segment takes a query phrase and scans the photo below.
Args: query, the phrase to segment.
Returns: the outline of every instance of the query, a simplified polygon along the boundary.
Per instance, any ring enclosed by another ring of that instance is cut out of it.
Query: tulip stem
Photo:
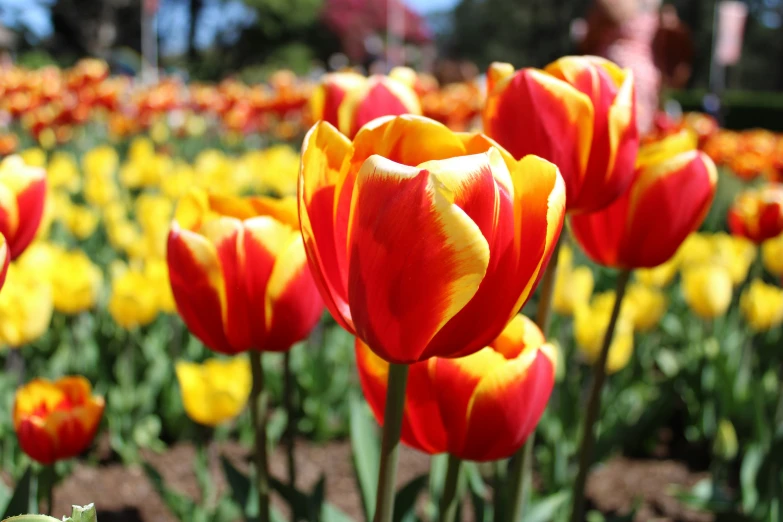
[[[267,402],[267,394],[264,388],[264,380],[262,360],[262,352],[257,350],[250,350],[250,356],[251,370],[253,379],[250,399],[251,417],[255,435],[254,460],[256,475],[256,487],[258,498],[259,522],[269,522],[270,518],[269,505],[269,482],[267,460],[267,436],[266,432]]]
[[[573,490],[573,504],[570,522],[582,522],[585,500],[584,493],[588,473],[592,458],[592,454],[596,436],[595,425],[601,407],[601,393],[606,377],[606,364],[616,325],[627,284],[631,274],[631,270],[622,270],[618,275],[616,286],[616,295],[614,304],[604,337],[601,351],[593,369],[593,379],[588,398],[587,409],[583,424],[582,437],[579,453],[579,462],[578,471]]]
[[[509,512],[509,522],[518,522],[522,517],[526,503],[529,499],[532,482],[532,470],[533,450],[535,442],[535,430],[529,436],[524,445],[512,458],[512,466],[510,473],[511,510]],[[556,278],[560,244],[566,240],[562,235],[555,245],[549,262],[545,270],[541,284],[541,294],[536,313],[536,323],[546,338],[548,334],[552,301]]]
[[[458,493],[458,488],[462,460],[452,454],[448,454],[448,459],[447,472],[443,492],[440,500],[439,511],[439,522],[455,522],[457,509],[459,505],[460,497]]]
[[[389,374],[383,428],[378,484],[374,522],[391,522],[393,518],[394,498],[399,446],[409,365],[391,363],[389,369]]]
[[[285,433],[285,437],[287,460],[288,483],[291,487],[295,489],[296,481],[295,443],[296,433],[296,415],[294,401],[294,397],[295,387],[291,367],[291,359],[290,350],[284,353],[284,358],[283,362],[284,366],[284,405],[287,416],[287,421]]]

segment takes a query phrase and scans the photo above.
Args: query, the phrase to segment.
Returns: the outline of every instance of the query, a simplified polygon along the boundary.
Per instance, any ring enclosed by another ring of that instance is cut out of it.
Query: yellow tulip
[[[757,252],[757,248],[755,244],[749,240],[743,237],[730,235],[725,233],[717,233],[712,236],[713,246],[716,255],[725,265],[729,270],[734,286],[742,284],[747,278],[749,270],[756,258]]]
[[[141,135],[133,138],[129,144],[128,153],[128,161],[132,163],[141,163],[155,155],[155,145],[149,137]]]
[[[715,263],[689,266],[682,273],[682,279],[681,288],[685,301],[691,310],[699,316],[705,319],[711,319],[725,314],[731,302],[733,289],[731,273],[725,266]]]
[[[638,269],[634,271],[635,278],[641,283],[648,286],[659,288],[664,288],[670,284],[679,269],[679,257],[677,254],[662,264],[652,268],[644,269]]]
[[[764,331],[769,330],[783,323],[783,290],[776,286],[767,284],[759,279],[754,279],[740,297],[740,309],[744,318],[754,331]]]
[[[107,179],[113,177],[119,165],[119,157],[117,151],[109,145],[101,145],[90,150],[82,156],[82,167],[86,178],[94,178]]]
[[[23,151],[19,154],[28,166],[41,167],[45,167],[47,162],[46,159],[46,152],[40,148],[31,148]]]
[[[124,328],[129,329],[146,325],[150,323],[158,316],[159,292],[155,286],[138,268],[129,268],[112,279],[112,285],[108,308],[111,315],[115,321]]]
[[[275,145],[263,151],[263,156],[265,164],[264,168],[261,172],[262,184],[262,190],[280,196],[296,195],[299,166],[299,153],[291,147],[287,145]]]
[[[573,252],[568,245],[562,245],[558,256],[557,275],[555,281],[552,306],[556,313],[567,316],[572,316],[578,307],[589,302],[594,286],[594,280],[592,272],[588,266],[572,267]]]
[[[169,279],[168,265],[163,257],[158,259],[149,259],[145,262],[144,271],[145,275],[151,283],[158,291],[158,305],[161,311],[165,313],[176,313],[176,307]]]
[[[783,235],[780,235],[772,239],[765,241],[762,245],[762,259],[764,266],[769,273],[779,277],[783,276]]]
[[[81,183],[81,177],[77,163],[71,154],[62,151],[58,151],[53,153],[47,168],[47,177],[48,187],[52,189],[61,189],[69,193],[74,193],[79,190]]]
[[[72,315],[80,313],[94,307],[99,297],[102,286],[102,274],[100,270],[83,251],[75,250],[68,252],[59,252],[55,258],[56,269],[52,270],[51,277],[54,305],[56,310],[65,314]]]
[[[35,340],[44,334],[49,326],[53,309],[52,287],[48,279],[37,272],[23,265],[13,263],[8,269],[6,280],[0,295],[0,343],[12,347],[19,347]]]
[[[635,330],[641,332],[645,332],[655,328],[665,313],[667,308],[667,301],[665,295],[657,288],[637,283],[629,285],[623,303],[623,307],[628,302],[633,315],[633,325]]]
[[[576,309],[574,317],[574,334],[579,350],[590,364],[594,364],[600,354],[609,321],[614,300],[613,293],[602,294],[589,305],[581,305]],[[633,352],[634,343],[633,336],[633,315],[630,308],[623,305],[615,327],[614,337],[610,345],[606,368],[607,373],[612,374],[624,368],[629,362]]]
[[[65,226],[73,236],[80,240],[86,239],[92,235],[96,229],[98,224],[99,218],[98,214],[91,208],[83,205],[72,204],[67,209],[63,221]]]
[[[190,418],[196,422],[208,426],[214,426],[238,416],[247,402],[251,387],[251,372],[247,357],[240,356],[230,359],[211,359],[202,364],[178,361],[175,368],[181,392],[185,411]]]

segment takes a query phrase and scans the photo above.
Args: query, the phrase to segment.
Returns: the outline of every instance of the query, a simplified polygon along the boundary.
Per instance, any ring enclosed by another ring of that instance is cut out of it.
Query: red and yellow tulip
[[[355,88],[347,92],[339,106],[337,115],[338,127],[342,133],[350,137],[354,137],[362,126],[378,117],[408,114],[420,115],[422,111],[418,96],[412,88],[400,81],[387,76],[376,75],[372,76]]]
[[[5,236],[10,252],[11,259],[16,259],[33,240],[43,217],[46,188],[46,173],[44,169],[28,166],[20,156],[9,156],[0,162],[0,232]]]
[[[531,155],[517,162],[499,146],[481,134],[457,134],[431,119],[409,115],[379,118],[361,128],[352,142],[325,121],[312,128],[304,140],[299,185],[299,208],[302,232],[310,265],[326,305],[340,325],[363,340],[384,360],[396,363],[414,363],[434,356],[449,357],[468,355],[488,345],[529,298],[548,261],[562,226],[566,189],[555,165]]]
[[[770,183],[758,188],[754,188],[744,191],[737,196],[728,212],[728,226],[733,235],[745,237],[757,244],[783,233],[783,184]]]
[[[568,213],[592,212],[607,206],[624,192],[633,178],[633,167],[639,141],[636,123],[633,78],[631,73],[606,60],[590,56],[576,57],[563,57],[542,70],[527,68],[515,72],[510,64],[493,63],[487,74],[488,96],[483,113],[485,131],[516,158],[535,154],[555,163],[565,178]]]
[[[308,105],[308,116],[312,123],[323,120],[328,122],[338,127],[338,111],[341,104],[349,92],[362,86],[367,80],[363,75],[353,72],[336,72],[324,75],[320,83],[314,90]]]
[[[545,343],[544,335],[531,320],[517,314],[499,337],[488,346],[469,356],[453,359],[436,357],[410,365],[402,425],[401,440],[411,447],[430,454],[448,452],[462,459],[481,461],[494,460],[511,456],[521,447],[538,422],[546,406],[554,384],[556,358],[554,346]],[[367,345],[356,339],[356,355],[363,392],[378,422],[383,423],[389,365],[373,353]]]
[[[71,458],[83,452],[89,445],[97,432],[104,408],[104,401],[102,397],[92,395],[91,384],[84,378],[79,376],[63,377],[55,382],[43,379],[35,379],[17,390],[13,410],[13,424],[22,450],[33,459],[43,464],[50,464],[58,460]]]
[[[570,225],[573,236],[592,260],[605,266],[627,269],[656,267],[671,258],[688,235],[700,226],[710,207],[716,190],[717,174],[715,166],[706,154],[695,150],[695,139],[687,130],[644,147],[640,151],[633,180],[629,190],[608,207],[597,212],[572,216]]]
[[[323,306],[306,261],[302,238],[299,233],[295,199],[245,198],[220,197],[195,190],[180,201],[168,239],[167,256],[171,285],[178,312],[190,330],[210,348],[219,352],[232,354],[252,349],[266,351],[286,351],[295,343],[305,338],[320,318]]]

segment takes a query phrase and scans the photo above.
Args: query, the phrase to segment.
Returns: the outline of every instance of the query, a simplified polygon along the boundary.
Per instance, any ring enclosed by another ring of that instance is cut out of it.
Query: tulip
[[[339,106],[337,113],[338,127],[342,133],[350,137],[354,137],[361,127],[378,117],[408,114],[420,115],[422,111],[418,97],[411,87],[400,81],[386,76],[377,75],[371,77],[357,87],[348,91]]]
[[[567,195],[567,208],[570,213],[592,212],[605,207],[621,195],[631,181],[639,141],[636,123],[633,78],[631,73],[604,59],[588,56],[580,57],[570,56],[553,62],[543,71],[530,68],[515,72],[510,64],[492,63],[487,74],[488,97],[483,112],[484,126],[487,134],[503,146],[516,158],[535,154],[555,163],[560,169],[565,180]]]
[[[557,271],[554,288],[552,307],[556,313],[567,316],[572,316],[577,308],[588,303],[593,292],[594,282],[593,274],[590,268],[586,266],[573,267],[573,251],[566,244],[560,247],[557,264]]]
[[[615,300],[614,291],[598,295],[591,304],[583,305],[576,309],[574,317],[574,336],[579,350],[589,364],[595,364],[598,360],[610,321],[610,316]],[[624,368],[628,363],[633,353],[634,344],[633,331],[635,312],[631,307],[626,304],[621,307],[621,312],[615,326],[615,334],[609,347],[608,356],[606,363],[606,373],[612,374]]]
[[[104,399],[91,394],[91,384],[84,378],[79,376],[63,377],[54,382],[44,379],[35,379],[17,390],[13,408],[13,425],[22,450],[33,459],[43,464],[51,464],[58,460],[68,459],[80,454],[90,445],[98,429],[104,408]]]
[[[336,126],[338,125],[338,111],[341,104],[349,92],[362,86],[368,81],[365,77],[355,72],[335,72],[323,76],[320,83],[313,92],[308,107],[310,120],[314,123],[319,120],[324,120]]]
[[[243,356],[225,360],[211,359],[202,364],[178,361],[175,368],[186,414],[194,421],[200,424],[213,427],[237,416],[247,403],[251,387],[251,373],[248,359]]]
[[[694,233],[687,238],[678,252],[679,264],[682,270],[692,266],[698,266],[706,264],[718,264],[728,270],[733,284],[737,286],[745,281],[750,268],[756,258],[757,247],[749,240],[743,237],[733,236],[724,233],[706,234]]]
[[[51,284],[46,277],[33,267],[22,263],[15,263],[10,266],[6,264],[4,270],[7,270],[7,277],[0,293],[0,345],[4,345],[14,348],[18,348],[39,338],[47,331],[51,320],[53,308],[53,296]]]
[[[508,457],[518,450],[532,431],[543,413],[554,384],[556,353],[552,345],[546,344],[542,333],[532,321],[521,315],[516,315],[499,337],[488,346],[469,356],[453,359],[435,357],[411,365],[402,428],[402,440],[406,445],[429,454],[447,452],[461,459],[487,461]],[[383,425],[389,364],[374,354],[368,345],[356,339],[356,356],[362,390],[378,422]]]
[[[122,327],[129,330],[134,328],[146,326],[156,319],[159,311],[158,289],[137,267],[120,269],[112,280],[111,289],[108,306],[108,310],[114,321]]]
[[[415,116],[380,118],[363,127],[352,143],[327,123],[317,123],[305,138],[299,188],[299,209],[305,246],[316,281],[329,310],[341,326],[365,341],[380,358],[393,363],[410,364],[433,357],[467,356],[490,343],[527,300],[550,256],[563,222],[564,184],[553,164],[532,156],[517,162],[484,136],[456,134],[433,120]]]
[[[20,156],[10,156],[0,161],[0,232],[5,236],[10,253],[11,259],[16,259],[33,240],[40,225],[43,217],[46,192],[46,173],[44,169],[26,165]]]
[[[650,287],[663,288],[669,285],[674,278],[679,267],[679,262],[676,254],[667,261],[657,266],[650,268],[636,270],[635,275],[636,279],[643,284]]]
[[[754,279],[740,297],[740,310],[744,318],[754,331],[767,331],[783,323],[783,290],[776,286],[767,284],[759,279]]]
[[[783,276],[783,234],[782,234],[764,242],[761,249],[762,253],[762,262],[767,271],[772,274],[779,277]]]
[[[295,343],[305,338],[320,318],[323,305],[307,265],[302,239],[297,230],[296,203],[294,199],[275,200],[261,197],[244,199],[214,196],[201,191],[195,191],[179,202],[168,239],[167,256],[172,291],[179,313],[190,330],[211,349],[226,354],[234,354],[249,350],[286,352]]]
[[[706,264],[687,267],[682,273],[681,289],[686,303],[693,312],[704,319],[711,319],[725,314],[731,302],[733,289],[731,275],[728,269],[718,264]]]
[[[783,233],[783,184],[770,183],[758,188],[751,188],[739,194],[735,199],[727,215],[729,229],[733,235],[745,237],[758,244]]]
[[[666,296],[657,288],[637,283],[629,285],[626,293],[625,300],[623,304],[627,303],[633,311],[633,327],[635,331],[642,332],[646,332],[651,330],[656,327],[665,313],[667,308],[667,303]]]
[[[714,164],[705,154],[695,150],[682,150],[689,145],[678,134],[640,150],[635,176],[629,190],[608,207],[598,212],[571,216],[572,235],[591,259],[605,266],[626,269],[656,267],[671,258],[688,235],[700,226],[710,207],[716,190],[717,174]]]

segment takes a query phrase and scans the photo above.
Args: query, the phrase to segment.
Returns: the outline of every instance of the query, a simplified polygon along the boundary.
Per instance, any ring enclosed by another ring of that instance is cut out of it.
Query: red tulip
[[[42,219],[46,193],[46,173],[44,169],[35,167],[27,166],[20,156],[9,156],[0,163],[0,231],[5,237],[10,251],[11,259],[16,259],[24,251],[34,238]]]
[[[394,363],[412,363],[435,356],[465,356],[489,344],[527,300],[546,266],[562,225],[565,195],[562,179],[553,164],[532,156],[517,162],[484,135],[457,134],[433,120],[411,115],[380,118],[363,127],[352,142],[326,122],[317,123],[304,138],[299,184],[299,211],[305,246],[315,280],[330,312],[342,326],[365,341],[381,358]]]
[[[639,140],[635,117],[635,105],[632,73],[600,57],[564,57],[546,67],[545,71],[529,68],[515,72],[510,64],[491,64],[488,74],[488,96],[483,113],[486,133],[507,149],[516,159],[528,154],[535,154],[556,163],[565,178],[568,213],[591,212],[605,207],[625,191],[633,177],[633,167]]]
[[[732,234],[745,237],[758,244],[777,236],[783,233],[783,184],[769,183],[759,188],[748,189],[737,196],[728,213],[728,225]]]
[[[323,305],[308,268],[296,214],[295,199],[248,198],[244,199],[212,196],[202,192],[193,192],[180,201],[168,240],[167,257],[173,295],[179,312],[189,329],[210,348],[219,352],[232,354],[248,350],[285,351],[308,335],[322,313]]]
[[[354,137],[362,126],[378,117],[408,114],[421,115],[421,108],[419,98],[412,88],[400,81],[386,76],[377,75],[371,77],[365,82],[356,88],[348,91],[338,109],[338,127],[342,133],[350,137]]]
[[[641,149],[633,181],[628,191],[606,208],[594,213],[571,216],[571,230],[575,239],[592,260],[605,266],[628,269],[658,266],[671,258],[687,236],[701,225],[710,207],[716,190],[717,174],[715,166],[706,154],[695,150],[695,139],[687,130]]]
[[[448,452],[462,459],[486,461],[509,457],[519,449],[536,426],[545,408],[554,384],[555,364],[555,348],[546,343],[541,332],[533,322],[523,316],[516,315],[499,337],[487,347],[469,356],[453,359],[436,357],[410,365],[402,425],[401,441],[411,447],[430,454]],[[357,339],[356,346],[357,363],[363,392],[378,422],[383,423],[389,365],[373,353],[368,346]]]

